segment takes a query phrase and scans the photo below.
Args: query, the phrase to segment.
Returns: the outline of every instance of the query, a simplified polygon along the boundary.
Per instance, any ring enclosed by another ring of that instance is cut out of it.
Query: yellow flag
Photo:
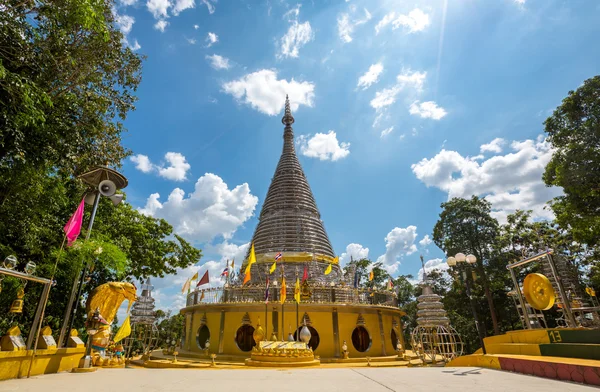
[[[233,272],[234,266],[235,259],[233,259],[231,263],[231,268]]]
[[[130,319],[129,314],[115,335],[113,339],[114,342],[116,343],[123,339],[131,334],[131,330]]]
[[[197,280],[198,278],[198,270],[193,276],[191,279],[191,281]]]
[[[252,242],[251,249],[251,250],[246,269],[244,278],[243,285],[247,283],[251,278],[251,267],[256,261],[255,251],[254,249],[254,245]]]
[[[245,285],[249,280],[250,282],[251,276],[251,264],[248,264],[246,268],[244,276],[243,285]]]
[[[587,288],[585,290],[587,294],[593,297],[597,296],[596,295],[595,291],[594,289],[590,287],[585,287]]]
[[[269,272],[271,275],[274,271],[275,272],[277,266],[277,262],[275,261],[270,268]]]
[[[280,295],[280,303],[284,303],[286,299],[287,288],[286,287],[286,281],[284,276],[282,279]]]
[[[203,290],[202,290],[200,299],[198,300],[201,301],[204,299],[205,295],[205,291]]]
[[[185,283],[182,288],[182,293],[184,293],[190,289],[190,287],[191,279],[188,279]]]
[[[337,256],[333,259],[332,263],[337,264],[339,264],[339,257]]]
[[[371,270],[369,276],[369,281],[372,281],[374,278],[374,274],[373,270]]]
[[[297,303],[300,303],[300,282],[298,277],[296,280],[294,291],[294,298]]]
[[[250,255],[249,257],[248,264],[250,264],[250,265],[256,262],[256,259],[254,245],[252,242]]]
[[[332,264],[330,263],[324,272],[325,275],[327,275],[331,273],[332,269]]]

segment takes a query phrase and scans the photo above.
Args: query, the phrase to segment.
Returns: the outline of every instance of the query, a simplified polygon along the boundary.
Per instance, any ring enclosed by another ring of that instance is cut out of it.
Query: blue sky
[[[519,0],[403,1],[321,0],[317,1],[249,0],[127,0],[118,2],[114,12],[127,44],[146,57],[136,110],[127,117],[124,144],[135,153],[122,169],[130,181],[126,200],[145,213],[167,219],[177,231],[204,251],[202,262],[173,276],[155,280],[158,307],[177,309],[183,302],[179,287],[195,270],[209,270],[216,286],[226,259],[235,257],[238,268],[257,222],[257,217],[281,151],[283,127],[280,121],[286,92],[292,101],[297,150],[335,251],[345,261],[352,255],[382,261],[391,274],[420,274],[419,254],[424,254],[428,268],[445,268],[442,252],[428,239],[440,211],[440,203],[453,196],[483,195],[491,201],[499,221],[517,208],[533,209],[536,219],[552,218],[543,204],[561,191],[544,187],[540,176],[553,151],[543,138],[543,122],[567,93],[598,72],[600,49],[598,45],[600,6],[596,1]]]

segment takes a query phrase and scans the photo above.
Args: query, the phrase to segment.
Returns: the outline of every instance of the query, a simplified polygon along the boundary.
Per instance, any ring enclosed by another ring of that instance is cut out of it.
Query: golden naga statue
[[[94,365],[99,366],[104,364],[108,364],[108,358],[103,358],[103,354],[110,342],[111,330],[110,325],[114,319],[120,306],[125,300],[129,300],[128,309],[137,299],[136,288],[132,283],[126,282],[109,282],[96,287],[90,294],[86,302],[86,311],[89,320],[97,308],[107,324],[98,328],[98,332],[92,337],[92,356]]]

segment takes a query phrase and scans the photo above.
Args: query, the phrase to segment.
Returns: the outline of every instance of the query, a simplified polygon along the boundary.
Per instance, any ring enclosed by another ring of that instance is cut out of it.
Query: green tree
[[[585,81],[576,91],[570,91],[562,103],[544,123],[548,139],[554,149],[553,157],[547,165],[543,178],[547,186],[560,186],[565,194],[554,199],[551,204],[558,223],[563,227],[570,228],[575,240],[593,246],[600,243],[600,76],[595,76]]]
[[[494,334],[499,334],[500,330],[494,300],[494,295],[490,287],[490,281],[487,276],[485,266],[491,259],[491,247],[495,240],[498,232],[498,222],[491,215],[491,203],[474,195],[471,199],[454,198],[447,202],[441,204],[442,211],[433,231],[433,242],[449,256],[460,252],[474,254],[477,258],[476,268],[486,296],[493,327]]]
[[[97,164],[118,165],[128,153],[121,144],[122,122],[129,111],[134,109],[135,91],[141,79],[141,57],[122,45],[123,35],[116,27],[111,8],[115,4],[108,0],[62,0],[52,1],[36,0],[5,0],[0,15],[0,147],[0,203],[19,194],[21,171],[35,170],[50,175],[60,171],[69,175]]]

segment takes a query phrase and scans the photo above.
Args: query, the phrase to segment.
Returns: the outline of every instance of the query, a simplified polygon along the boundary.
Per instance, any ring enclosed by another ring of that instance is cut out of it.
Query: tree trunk
[[[486,275],[483,268],[481,268],[484,288],[492,320],[494,332],[494,335],[499,335],[500,333],[496,313],[495,306],[493,301],[492,294],[489,288],[489,283]]]

